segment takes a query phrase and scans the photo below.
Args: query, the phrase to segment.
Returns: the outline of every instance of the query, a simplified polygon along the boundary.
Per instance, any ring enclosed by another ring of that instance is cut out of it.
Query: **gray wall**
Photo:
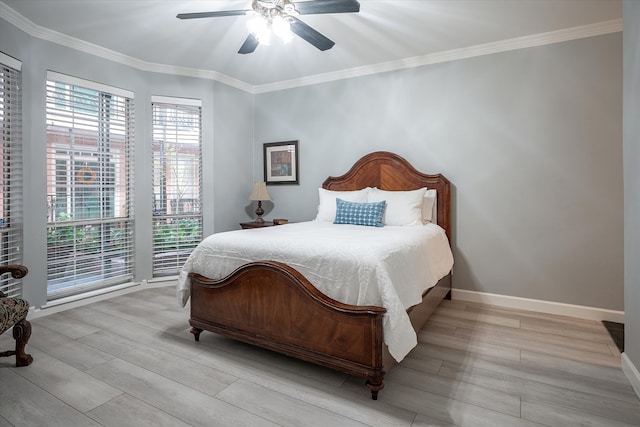
[[[151,278],[152,208],[151,187],[151,95],[158,95],[202,99],[203,129],[203,210],[205,234],[237,228],[245,208],[252,183],[252,168],[253,130],[250,124],[253,105],[252,95],[210,80],[146,72],[32,37],[0,18],[0,51],[23,61],[23,111],[25,175],[25,226],[23,256],[30,273],[24,284],[24,297],[37,307],[46,303],[46,232],[46,162],[45,93],[46,71],[50,70],[126,89],[135,92],[135,166],[134,173],[136,282]]]
[[[399,153],[422,172],[441,172],[453,182],[453,212],[454,284],[455,288],[617,310],[623,310],[622,64],[622,33],[590,38],[399,71],[255,95],[255,176],[262,175],[262,142],[300,140],[300,186],[268,187],[274,201],[270,217],[283,217],[298,221],[315,217],[318,187],[328,175],[341,175],[364,153],[382,149]]]
[[[624,253],[625,257],[625,353],[636,369],[640,369],[640,213],[640,59],[640,2],[625,0],[624,5],[624,146],[624,169],[625,229]]]
[[[262,142],[300,140],[300,186],[269,186],[274,202],[266,205],[268,218],[286,217],[296,221],[314,218],[317,204],[317,188],[328,175],[342,175],[363,153],[383,149],[399,153],[424,172],[442,172],[453,182],[454,282],[457,288],[618,310],[623,310],[622,74],[622,37],[619,33],[411,69],[255,95],[206,80],[145,72],[31,37],[0,20],[0,50],[23,61],[25,123],[26,199],[25,263],[32,269],[24,293],[34,306],[45,303],[45,222],[46,214],[44,163],[45,152],[44,79],[48,69],[133,90],[136,95],[136,280],[149,279],[151,234],[150,165],[150,95],[172,95],[203,99],[204,135],[204,196],[205,233],[237,228],[237,221],[250,219],[255,208],[247,199],[253,180],[262,180]]]

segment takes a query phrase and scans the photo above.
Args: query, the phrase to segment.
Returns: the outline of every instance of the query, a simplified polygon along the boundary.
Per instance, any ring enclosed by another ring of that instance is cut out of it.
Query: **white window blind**
[[[23,179],[22,146],[21,76],[21,62],[0,53],[0,127],[2,138],[0,149],[0,255],[0,264],[4,265],[18,263],[22,263],[23,212],[22,207]],[[22,296],[22,281],[12,278],[8,273],[0,277],[0,291],[10,296]]]
[[[133,209],[131,196],[133,163],[133,148],[134,113],[133,94],[124,90],[48,71],[46,106],[47,136],[47,194],[48,212],[47,235],[47,287],[48,301],[130,281],[133,277]]]
[[[201,106],[198,100],[152,97],[153,177],[153,276],[177,274],[191,252],[202,239],[201,186]]]

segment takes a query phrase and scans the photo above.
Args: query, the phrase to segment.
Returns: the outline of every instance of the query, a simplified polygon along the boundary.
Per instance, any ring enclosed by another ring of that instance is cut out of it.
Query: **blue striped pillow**
[[[351,202],[336,198],[336,216],[334,224],[348,224],[379,227],[383,227],[383,223],[382,220],[386,203],[385,201],[366,203]]]

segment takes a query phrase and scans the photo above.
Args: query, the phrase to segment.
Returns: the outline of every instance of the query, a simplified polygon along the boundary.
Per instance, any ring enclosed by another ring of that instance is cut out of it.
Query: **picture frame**
[[[264,165],[264,180],[267,185],[299,184],[299,165],[298,140],[290,141],[267,143],[263,143]]]

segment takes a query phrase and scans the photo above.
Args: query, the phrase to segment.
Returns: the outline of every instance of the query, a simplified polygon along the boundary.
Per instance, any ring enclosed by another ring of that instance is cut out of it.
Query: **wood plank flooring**
[[[189,332],[188,312],[177,305],[173,286],[147,289],[33,320],[33,335],[27,348],[36,361],[27,368],[13,368],[14,358],[0,358],[0,426],[342,426],[509,426],[640,426],[640,402],[620,368],[620,353],[600,322],[445,300],[419,334],[419,345],[388,373],[378,401],[373,401],[362,380],[230,340],[205,331],[197,344]],[[9,349],[13,344],[10,332],[0,336],[0,349]]]

